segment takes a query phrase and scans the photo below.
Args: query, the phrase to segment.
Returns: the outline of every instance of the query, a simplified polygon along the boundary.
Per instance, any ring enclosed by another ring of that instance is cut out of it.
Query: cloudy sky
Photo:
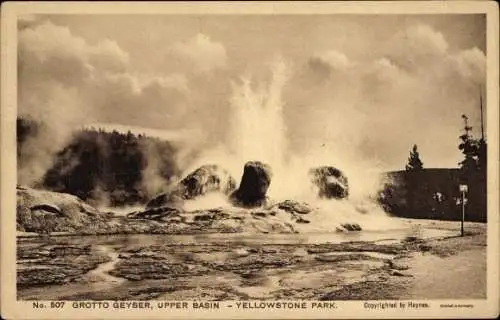
[[[271,77],[271,63],[278,55],[285,62],[289,76],[282,93],[284,119],[290,151],[300,154],[318,146],[331,145],[336,152],[350,152],[361,158],[372,159],[385,169],[403,169],[413,143],[417,144],[425,167],[456,167],[461,158],[457,146],[464,112],[470,117],[476,136],[479,128],[479,95],[485,79],[485,15],[370,15],[275,16],[105,15],[38,15],[22,17],[19,22],[19,114],[39,117],[49,122],[66,123],[71,127],[93,123],[118,124],[122,126],[144,127],[167,132],[185,132],[203,145],[213,144],[227,136],[230,119],[232,88],[243,77],[251,77],[253,86],[265,85]]]

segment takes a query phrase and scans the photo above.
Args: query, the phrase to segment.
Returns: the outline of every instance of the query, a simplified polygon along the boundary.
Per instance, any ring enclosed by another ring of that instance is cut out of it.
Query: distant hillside
[[[82,129],[74,133],[71,141],[55,155],[52,166],[37,186],[53,191],[73,194],[92,203],[116,206],[146,202],[169,183],[170,179],[179,173],[174,160],[175,149],[169,142],[140,134],[136,135],[129,132],[125,134],[115,131],[109,132],[98,129]],[[36,121],[24,119],[17,120],[18,165],[22,166],[25,162],[23,156],[19,151],[24,143],[32,136],[36,134],[43,125]]]
[[[380,201],[387,211],[396,216],[414,218],[453,220],[461,220],[461,204],[459,203],[461,196],[459,189],[461,178],[460,169],[434,168],[429,169],[424,169],[415,176],[414,185],[410,190],[408,180],[408,174],[405,170],[389,172],[385,174],[390,182],[386,184],[384,190],[381,195]],[[486,208],[485,181],[478,176],[469,183],[469,191],[467,195],[466,220],[473,221],[486,221]],[[411,193],[414,198],[413,208],[409,202]]]

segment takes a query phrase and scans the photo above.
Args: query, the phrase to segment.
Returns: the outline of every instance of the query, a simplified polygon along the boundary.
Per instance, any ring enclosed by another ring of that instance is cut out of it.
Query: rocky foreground
[[[151,243],[153,235],[82,237],[18,238],[17,267],[18,298],[25,300],[37,299],[76,300],[273,300],[281,299],[292,300],[300,299],[317,300],[433,299],[486,298],[486,224],[466,223],[466,237],[451,236],[426,239],[416,237],[387,241],[351,241],[339,243],[274,243],[270,240],[264,243],[254,243],[245,238],[222,241],[210,241],[204,238],[164,238],[180,236],[160,236]],[[456,223],[422,221],[415,222],[427,227],[457,230]]]

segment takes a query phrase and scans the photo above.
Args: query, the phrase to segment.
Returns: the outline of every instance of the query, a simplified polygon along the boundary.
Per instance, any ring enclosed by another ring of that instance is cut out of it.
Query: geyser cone
[[[236,188],[236,183],[232,176],[224,169],[217,165],[209,164],[211,165],[203,165],[189,174],[168,191],[159,195],[147,203],[146,208],[152,208],[166,206],[181,206],[185,200],[191,200],[210,193],[220,193],[228,195]]]
[[[272,173],[270,166],[258,161],[252,161],[245,164],[243,175],[238,189],[231,196],[232,203],[238,206],[249,207],[254,207],[263,205],[266,200],[266,194],[271,182]]]
[[[335,199],[342,199],[347,197],[349,193],[348,186],[348,180],[346,176],[338,169],[334,167],[330,166],[323,166],[311,169],[310,169],[309,173],[311,177],[311,181],[318,189],[318,195],[320,198]]]

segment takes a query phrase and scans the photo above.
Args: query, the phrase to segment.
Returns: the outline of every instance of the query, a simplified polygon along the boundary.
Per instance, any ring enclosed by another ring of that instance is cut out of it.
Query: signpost
[[[465,195],[468,191],[468,186],[466,185],[461,185],[463,184],[459,185],[459,189],[462,194],[462,202],[461,200],[462,206],[461,227],[461,235],[463,238],[464,234],[464,229],[465,211],[465,203],[466,199]]]

